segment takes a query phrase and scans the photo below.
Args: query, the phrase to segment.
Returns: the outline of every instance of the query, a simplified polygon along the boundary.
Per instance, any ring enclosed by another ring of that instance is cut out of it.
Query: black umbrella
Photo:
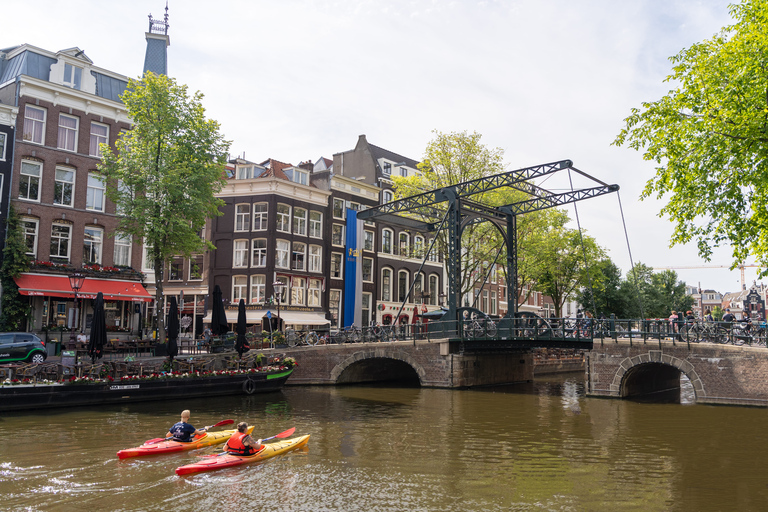
[[[177,302],[175,296],[170,297],[170,305],[167,322],[167,333],[168,343],[167,352],[170,360],[172,360],[178,353],[177,339],[179,334],[179,315]]]
[[[107,341],[105,312],[104,305],[104,300],[102,292],[98,292],[97,296],[94,303],[93,318],[91,324],[90,338],[88,348],[88,354],[92,359],[92,363],[95,363],[97,358],[101,358],[103,353],[103,348]]]
[[[238,308],[238,317],[236,329],[237,335],[237,339],[235,345],[235,349],[241,359],[245,350],[246,340],[245,336],[247,328],[246,321],[246,314],[245,301],[241,297]]]
[[[211,308],[212,314],[211,328],[212,334],[218,336],[226,334],[228,331],[228,326],[226,314],[222,298],[222,293],[219,285],[216,285],[213,292]]]

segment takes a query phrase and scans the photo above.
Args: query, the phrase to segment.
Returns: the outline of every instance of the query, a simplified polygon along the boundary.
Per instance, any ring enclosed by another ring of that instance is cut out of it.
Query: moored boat
[[[261,461],[307,445],[310,435],[305,435],[296,438],[264,444],[262,449],[254,455],[246,456],[234,455],[226,453],[215,455],[209,455],[194,463],[178,467],[175,471],[178,476],[242,465]]]
[[[237,430],[232,429],[215,432],[207,432],[189,442],[183,442],[171,440],[165,440],[157,442],[150,440],[137,447],[118,451],[117,456],[121,459],[144,456],[162,454],[173,453],[201,448],[219,444],[226,442]],[[253,426],[248,429],[249,435],[254,427]]]

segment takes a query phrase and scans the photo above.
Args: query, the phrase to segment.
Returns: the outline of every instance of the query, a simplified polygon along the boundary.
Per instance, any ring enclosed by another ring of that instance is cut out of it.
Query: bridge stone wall
[[[678,343],[674,346],[669,342],[630,345],[626,341],[617,344],[607,343],[602,347],[597,343],[587,355],[586,367],[587,395],[622,398],[639,390],[647,391],[654,386],[661,389],[669,385],[671,376],[677,379],[680,373],[665,371],[659,365],[675,369],[687,376],[693,386],[697,403],[768,406],[768,352],[766,348],[709,344],[692,344],[689,350],[687,343]],[[634,373],[633,379],[647,379],[646,383],[638,382],[629,387],[627,378]],[[655,367],[658,371],[645,371]]]
[[[378,364],[370,360],[381,359],[382,366],[388,360],[404,363],[412,367],[422,387],[454,388],[482,386],[529,381],[533,379],[533,363],[531,354],[521,352],[484,354],[461,354],[451,353],[451,345],[447,342],[419,342],[415,345],[411,342],[391,342],[387,343],[365,343],[281,349],[279,353],[295,358],[298,365],[286,385],[309,385],[336,384],[344,371],[355,363]]]

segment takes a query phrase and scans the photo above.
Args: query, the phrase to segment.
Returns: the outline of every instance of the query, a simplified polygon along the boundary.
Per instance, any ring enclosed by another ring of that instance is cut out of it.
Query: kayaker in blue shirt
[[[169,435],[173,437],[173,440],[183,442],[188,442],[192,441],[192,436],[197,435],[201,435],[205,433],[205,429],[196,429],[195,427],[188,423],[191,414],[189,410],[184,410],[181,414],[181,421],[173,425],[169,430]]]

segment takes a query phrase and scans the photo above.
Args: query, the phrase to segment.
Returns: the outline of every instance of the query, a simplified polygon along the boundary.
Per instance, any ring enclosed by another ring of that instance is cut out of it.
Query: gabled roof
[[[378,160],[382,158],[398,163],[404,162],[406,166],[411,168],[416,169],[419,162],[410,158],[401,155],[369,143],[369,147],[374,158]]]
[[[281,162],[270,158],[259,164],[267,169],[260,177],[274,177],[285,180],[290,181],[283,171],[286,168],[293,167],[292,164]]]

